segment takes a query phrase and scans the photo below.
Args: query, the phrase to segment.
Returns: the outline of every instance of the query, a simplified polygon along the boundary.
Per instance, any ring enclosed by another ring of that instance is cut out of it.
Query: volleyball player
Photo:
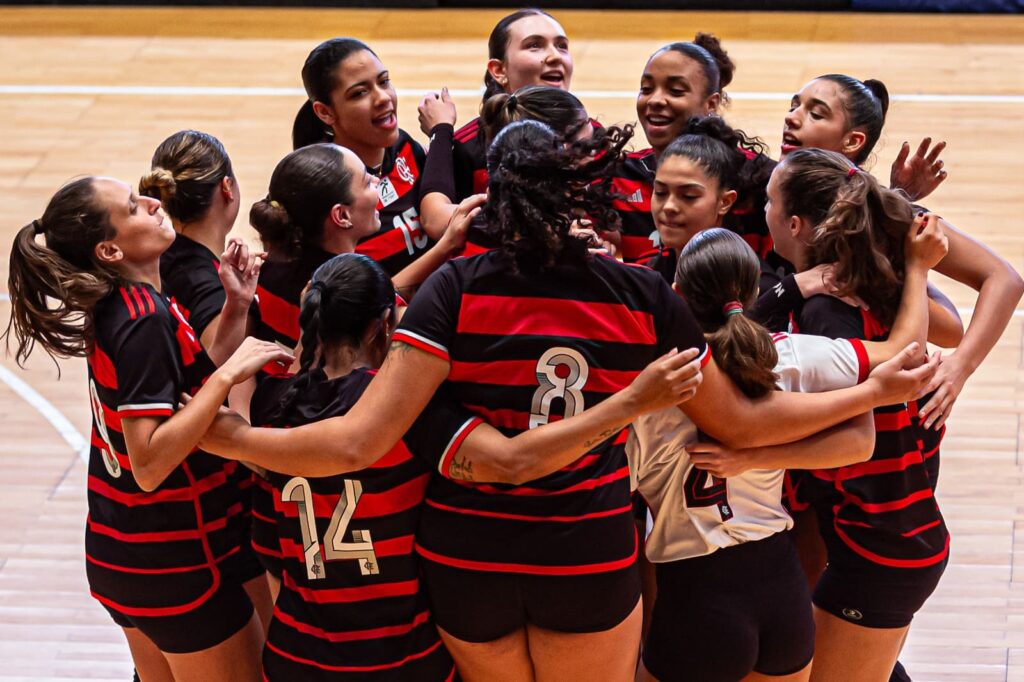
[[[876,445],[870,462],[834,470],[809,472],[801,482],[815,511],[827,551],[827,563],[814,590],[815,617],[818,629],[814,679],[876,680],[890,675],[913,616],[937,585],[948,559],[949,536],[934,496],[926,459],[937,456],[938,443],[927,449],[907,404],[901,403],[875,409]],[[836,338],[885,339],[895,313],[893,302],[901,289],[907,269],[901,235],[910,224],[914,211],[903,195],[886,189],[839,154],[809,149],[792,151],[776,169],[769,184],[767,217],[777,249],[800,270],[822,262],[835,263],[836,287],[861,299],[868,309],[852,306],[830,296],[813,296],[797,310],[793,318],[801,331]],[[855,651],[859,664],[851,670],[849,659]]]
[[[655,524],[644,549],[657,566],[658,597],[643,653],[646,679],[741,680],[753,673],[779,680],[808,680],[814,645],[814,627],[808,591],[794,547],[786,533],[793,523],[782,505],[783,468],[829,468],[867,460],[874,441],[870,414],[803,441],[744,453],[744,464],[723,470],[720,460],[707,471],[708,449],[693,445],[697,428],[677,409],[641,416],[634,424],[627,450],[639,491],[651,507]],[[927,269],[945,254],[945,244],[934,215],[927,223],[915,222],[907,236],[908,281],[892,336],[883,344],[798,335],[774,335],[746,318],[743,310],[756,300],[760,261],[741,237],[721,228],[712,228],[693,237],[682,250],[675,283],[705,331],[717,363],[750,398],[758,398],[777,388],[813,392],[854,385],[880,362],[891,359],[912,342],[922,349],[927,329]]]
[[[486,157],[488,142],[481,119],[476,118],[455,131],[456,113],[454,105],[445,90],[440,93],[427,93],[419,106],[421,129],[431,140],[423,184],[421,209],[424,225],[431,231],[443,229],[456,205],[469,196],[483,192],[487,185],[487,168]],[[494,95],[502,93],[511,94],[526,86],[541,85],[569,90],[573,73],[573,62],[569,47],[569,40],[560,24],[548,13],[536,7],[517,11],[504,17],[494,26],[488,40],[488,60],[484,78],[484,90],[481,107]]]
[[[222,253],[240,207],[239,187],[224,147],[215,137],[198,131],[183,130],[164,140],[154,152],[151,171],[139,180],[139,193],[159,199],[176,232],[175,240],[160,258],[160,274],[163,294],[175,300],[214,362],[227,357],[239,346],[245,336],[249,311],[244,300],[229,304],[219,276],[220,260],[216,254]],[[264,625],[269,623],[272,604],[261,566],[251,547],[251,496],[252,476],[247,468],[238,468],[227,484],[235,487],[245,512],[230,519],[240,537],[240,551],[231,558]]]
[[[586,243],[569,236],[570,216],[579,209],[601,225],[613,215],[605,186],[591,182],[604,175],[627,140],[618,129],[603,129],[566,150],[550,129],[536,122],[518,122],[505,128],[491,146],[488,220],[502,229],[501,249],[447,264],[433,276],[403,318],[388,358],[360,401],[347,416],[288,430],[253,429],[236,419],[222,417],[202,442],[215,451],[293,474],[332,474],[354,457],[379,457],[403,434],[442,382],[456,399],[495,426],[513,435],[605,400],[669,345],[706,347],[685,305],[655,273],[587,253]],[[475,483],[473,461],[459,463],[460,484],[435,478],[427,497],[417,541],[438,626],[466,679],[520,679],[547,675],[632,679],[639,642],[639,585],[633,566],[638,549],[629,499],[628,470],[616,428],[601,443],[586,442],[589,454],[550,476],[512,488]],[[904,380],[905,375],[873,379],[853,389],[814,396],[773,394],[755,403],[742,397],[705,354],[703,380],[695,398],[682,406],[702,429],[733,445],[798,439],[871,408],[877,401],[906,394],[907,382],[894,392],[890,379]]]
[[[18,231],[9,261],[13,314],[6,333],[13,331],[18,343],[17,357],[23,362],[37,342],[52,356],[87,356],[93,417],[88,490],[89,515],[86,527],[87,575],[91,592],[125,633],[138,672],[143,679],[257,680],[262,631],[239,576],[223,566],[241,548],[229,521],[242,510],[235,491],[225,484],[239,466],[194,448],[226,397],[228,389],[269,361],[288,357],[274,345],[249,340],[216,371],[178,305],[160,293],[159,258],[176,237],[154,198],[136,196],[128,185],[109,178],[86,177],[63,186],[51,199],[42,217]],[[220,269],[228,300],[252,298],[259,261],[232,242]],[[194,400],[182,409],[175,409],[181,392],[194,392]]]
[[[356,250],[377,260],[393,278],[428,251],[444,232],[447,222],[425,231],[420,219],[420,180],[425,158],[422,147],[398,126],[396,93],[388,71],[374,52],[365,44],[353,38],[332,38],[312,49],[303,66],[302,78],[308,97],[295,119],[292,136],[294,149],[321,142],[332,142],[352,150],[378,182],[380,224],[376,232],[363,236]],[[421,283],[432,270],[419,271],[415,284]],[[412,289],[406,289],[405,296],[410,297]]]

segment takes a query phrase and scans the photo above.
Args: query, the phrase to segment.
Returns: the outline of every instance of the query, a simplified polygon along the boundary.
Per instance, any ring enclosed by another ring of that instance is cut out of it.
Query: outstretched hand
[[[948,173],[943,169],[944,163],[939,157],[946,146],[946,141],[941,141],[929,150],[932,141],[932,137],[925,137],[911,157],[909,142],[903,142],[901,149],[891,168],[890,187],[894,189],[902,189],[914,202],[929,196],[946,178]]]

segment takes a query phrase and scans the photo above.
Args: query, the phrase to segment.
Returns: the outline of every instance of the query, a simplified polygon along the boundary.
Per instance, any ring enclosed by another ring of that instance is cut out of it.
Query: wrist
[[[224,367],[220,367],[214,371],[203,385],[203,390],[208,389],[212,390],[222,396],[220,402],[226,399],[231,389],[237,382],[237,378],[232,372]]]
[[[437,138],[443,136],[453,136],[454,132],[454,122],[439,122],[430,128],[430,137],[432,142]]]

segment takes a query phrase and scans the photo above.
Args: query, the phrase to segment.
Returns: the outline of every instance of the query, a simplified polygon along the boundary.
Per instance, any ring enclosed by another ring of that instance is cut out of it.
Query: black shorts
[[[466,642],[490,642],[529,625],[560,632],[577,633],[603,632],[617,626],[631,614],[640,599],[640,579],[636,564],[616,571],[585,575],[551,576],[464,570],[423,559],[422,565],[435,622],[442,630]]]
[[[788,533],[778,533],[767,538],[719,550],[707,556],[656,564],[657,594],[649,630],[643,649],[643,662],[649,672],[663,682],[675,680],[699,680],[703,682],[736,682],[753,671],[766,675],[789,675],[804,669],[813,658],[815,630],[808,589],[795,549]]]
[[[152,617],[126,615],[104,604],[115,623],[124,628],[137,628],[152,641],[162,652],[176,654],[199,652],[219,644],[238,632],[249,622],[254,612],[252,603],[241,585],[236,582],[222,582],[218,590],[208,599],[197,607],[180,615]]]
[[[832,560],[830,551],[830,560],[815,588],[813,600],[815,606],[845,621],[868,628],[900,628],[908,626],[935,589],[944,572],[949,556],[938,564],[924,568],[905,569],[878,565],[865,561]]]

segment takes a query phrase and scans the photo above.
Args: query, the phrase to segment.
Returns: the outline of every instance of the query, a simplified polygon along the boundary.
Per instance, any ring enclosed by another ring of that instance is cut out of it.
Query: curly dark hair
[[[484,213],[488,225],[517,271],[536,272],[558,264],[584,265],[589,257],[586,241],[571,236],[570,229],[574,221],[586,218],[596,230],[617,230],[620,218],[611,204],[615,194],[611,191],[612,171],[621,161],[624,147],[632,136],[632,126],[602,128],[595,131],[592,138],[567,145],[550,127],[537,121],[527,120],[510,124],[497,135],[488,152],[489,196]]]

